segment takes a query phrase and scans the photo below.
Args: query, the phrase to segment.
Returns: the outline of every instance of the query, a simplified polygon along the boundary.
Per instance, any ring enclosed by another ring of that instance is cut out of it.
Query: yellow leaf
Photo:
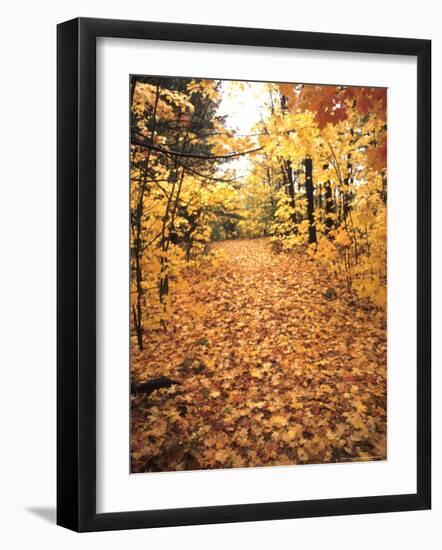
[[[286,425],[288,421],[287,417],[280,415],[273,415],[270,421],[272,425],[279,427],[282,427]]]

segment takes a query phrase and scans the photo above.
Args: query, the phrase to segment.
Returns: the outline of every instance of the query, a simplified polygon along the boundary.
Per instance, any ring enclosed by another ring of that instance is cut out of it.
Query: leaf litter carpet
[[[171,306],[173,313],[166,330],[146,330],[142,352],[133,344],[131,354],[131,378],[138,382],[166,376],[180,383],[169,388],[157,390],[149,396],[136,394],[131,397],[131,472],[138,472],[268,466],[386,459],[386,313],[357,302],[349,292],[304,252],[273,254],[268,239],[225,241],[214,246],[225,254],[216,270],[204,275],[189,273],[173,294]]]

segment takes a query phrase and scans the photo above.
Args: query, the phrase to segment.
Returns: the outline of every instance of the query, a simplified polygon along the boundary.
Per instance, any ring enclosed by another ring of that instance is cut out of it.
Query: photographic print
[[[385,460],[387,454],[387,89],[330,84],[235,81],[148,75],[130,75],[130,341],[131,473],[317,464]]]

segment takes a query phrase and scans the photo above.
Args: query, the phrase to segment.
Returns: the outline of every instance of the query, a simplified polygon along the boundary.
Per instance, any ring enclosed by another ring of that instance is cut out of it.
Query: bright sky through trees
[[[265,83],[257,82],[244,82],[240,84],[230,81],[221,81],[220,86],[220,101],[217,113],[221,116],[226,116],[226,126],[240,135],[247,135],[252,134],[254,126],[259,122],[263,112],[267,111],[266,102],[266,97],[268,103],[268,92]],[[244,176],[247,172],[249,160],[247,156],[243,156],[231,162],[231,166],[237,171],[237,176]]]

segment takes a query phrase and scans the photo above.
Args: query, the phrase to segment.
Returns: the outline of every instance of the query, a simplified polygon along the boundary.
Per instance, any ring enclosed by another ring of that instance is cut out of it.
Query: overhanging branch
[[[192,158],[202,160],[226,160],[256,152],[262,150],[264,147],[259,147],[251,150],[232,152],[225,155],[200,155],[169,150],[152,144],[152,143],[136,134],[131,137],[131,144],[133,145],[140,146],[167,156],[172,158],[177,157]]]

